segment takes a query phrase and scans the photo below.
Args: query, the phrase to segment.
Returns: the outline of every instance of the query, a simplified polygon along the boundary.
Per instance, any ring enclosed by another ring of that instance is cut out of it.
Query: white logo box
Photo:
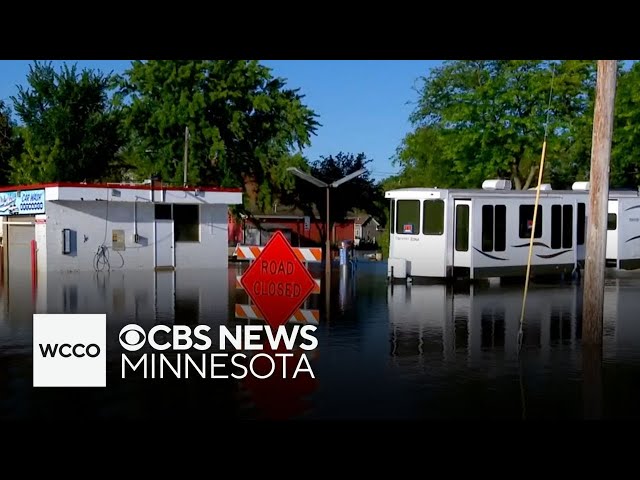
[[[106,387],[106,314],[33,314],[33,387]]]

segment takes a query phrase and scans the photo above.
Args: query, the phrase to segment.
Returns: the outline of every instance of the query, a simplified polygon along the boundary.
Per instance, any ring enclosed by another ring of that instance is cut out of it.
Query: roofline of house
[[[109,188],[139,190],[151,191],[151,184],[147,183],[134,184],[128,183],[101,183],[63,182],[53,182],[51,183],[45,183],[15,186],[0,186],[0,192],[33,190],[58,187],[65,188],[94,188],[105,189]],[[153,191],[188,191],[199,190],[205,192],[231,192],[235,193],[242,192],[242,188],[230,188],[207,186],[186,186],[188,187],[166,186],[159,183],[153,186]]]
[[[272,214],[253,214],[252,217],[256,219],[275,219],[298,220],[304,220],[305,216],[303,215],[290,215],[282,214],[284,215]],[[347,217],[342,220],[338,220],[337,222],[348,220],[356,220],[358,217]],[[321,220],[321,217],[315,216],[312,218],[315,220]]]

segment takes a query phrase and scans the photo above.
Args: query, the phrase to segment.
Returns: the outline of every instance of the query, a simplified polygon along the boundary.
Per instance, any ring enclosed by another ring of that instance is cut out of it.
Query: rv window
[[[572,237],[573,233],[572,229],[573,225],[573,209],[572,205],[564,205],[563,208],[562,243],[562,248],[572,248]]]
[[[494,247],[495,251],[505,251],[506,247],[506,205],[495,205],[495,226]]]
[[[560,205],[552,205],[551,210],[551,248],[556,249],[560,248],[562,243],[562,211]]]
[[[482,210],[482,251],[486,252],[493,251],[493,234],[494,236],[493,213],[494,213],[492,205],[483,205]]]
[[[577,216],[577,245],[583,245],[585,238],[586,215],[585,204],[583,203],[578,203]]]
[[[617,228],[617,214],[613,213],[609,213],[608,215],[607,230],[616,230]]]
[[[419,234],[420,222],[420,200],[397,200],[397,205],[396,234],[410,234],[415,235]]]
[[[390,225],[389,223],[390,229],[390,233],[393,234],[395,233],[395,200],[392,199],[390,202]]]
[[[519,212],[519,234],[520,238],[531,238],[531,230],[533,223],[533,219],[534,205],[520,205]],[[540,204],[538,208],[534,238],[540,238],[542,235],[542,207]]]
[[[456,221],[455,244],[456,251],[464,252],[468,251],[469,237],[469,205],[463,205],[456,205]]]
[[[200,242],[199,210],[199,205],[178,205],[174,205],[174,222],[175,242]]]
[[[425,200],[423,203],[423,235],[442,235],[444,230],[444,200]]]

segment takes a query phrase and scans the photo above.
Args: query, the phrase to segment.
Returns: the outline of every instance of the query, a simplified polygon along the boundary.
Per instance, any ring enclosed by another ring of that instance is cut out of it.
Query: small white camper
[[[503,180],[489,180],[484,182],[482,189],[407,188],[388,191],[384,194],[390,201],[390,245],[388,267],[388,276],[394,278],[418,277],[437,278],[475,278],[522,276],[526,275],[536,190],[512,190],[510,182]],[[547,184],[541,187],[531,261],[531,273],[536,274],[550,274],[573,273],[584,263],[589,184],[577,181],[572,190],[552,190]],[[609,206],[609,229],[607,243],[607,259],[619,268],[640,268],[640,198],[637,193],[611,191]]]

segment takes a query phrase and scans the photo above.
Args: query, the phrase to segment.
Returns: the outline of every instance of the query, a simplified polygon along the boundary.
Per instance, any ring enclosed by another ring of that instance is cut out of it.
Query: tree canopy
[[[0,184],[6,183],[9,172],[9,163],[12,156],[14,154],[15,142],[10,110],[2,100],[0,100]]]
[[[27,78],[27,86],[18,86],[18,95],[12,98],[15,111],[22,123],[18,131],[24,144],[21,154],[14,156],[11,162],[11,180],[15,183],[31,183],[55,181],[99,181],[108,173],[109,167],[121,145],[118,112],[112,108],[109,95],[111,84],[111,76],[87,69],[78,72],[76,66],[64,65],[58,73],[50,63],[35,62],[30,68]]]
[[[595,82],[595,63],[590,61],[450,61],[435,69],[423,81],[417,106],[410,119],[415,129],[406,136],[398,150],[395,162],[402,167],[402,175],[396,181],[408,185],[433,185],[441,187],[477,187],[484,179],[497,176],[511,179],[516,188],[528,188],[534,182],[545,132],[548,132],[547,156],[550,166],[545,177],[562,179],[577,172],[584,163],[584,123],[582,119],[592,107]]]
[[[615,186],[638,188],[640,181],[640,170],[638,164],[640,157],[640,63],[635,62],[630,69],[622,72],[619,77],[617,84],[612,148],[610,183]],[[587,129],[591,134],[592,118],[588,120]]]
[[[315,205],[323,217],[325,201],[323,189],[301,184],[286,168],[294,165],[330,183],[370,163],[366,156],[341,153],[308,163],[303,154],[319,126],[317,114],[304,103],[304,96],[255,60],[133,61],[130,69],[120,76],[64,65],[56,71],[51,63],[34,63],[16,96],[11,98],[17,122],[13,122],[9,106],[0,100],[0,183],[30,183],[54,181],[140,181],[158,173],[165,183],[182,185],[186,127],[189,131],[187,183],[244,188],[246,208],[264,211],[277,200],[311,210]],[[481,60],[477,61],[447,61],[421,80],[418,101],[410,118],[412,130],[402,141],[393,160],[402,172],[381,182],[385,189],[410,186],[479,187],[485,178],[510,178],[515,188],[535,187],[543,140],[548,138],[544,181],[563,189],[576,180],[587,180],[589,174],[596,73],[596,61]],[[617,90],[610,176],[612,187],[637,187],[640,177],[637,160],[640,149],[640,63],[620,69]],[[332,219],[344,218],[348,211],[363,209],[384,221],[384,208],[380,208],[382,188],[365,175],[332,191]]]
[[[243,187],[250,203],[262,206],[270,204],[275,194],[291,185],[292,181],[286,173],[286,167],[304,165],[300,150],[308,145],[318,125],[315,113],[303,104],[303,96],[296,90],[286,88],[285,80],[272,76],[270,69],[255,61],[219,60],[193,61],[135,61],[123,77],[121,93],[128,106],[125,124],[131,133],[127,160],[140,176],[159,174],[165,183],[183,184],[183,157],[185,145],[185,127],[189,128],[187,184],[212,184],[228,187]]]

